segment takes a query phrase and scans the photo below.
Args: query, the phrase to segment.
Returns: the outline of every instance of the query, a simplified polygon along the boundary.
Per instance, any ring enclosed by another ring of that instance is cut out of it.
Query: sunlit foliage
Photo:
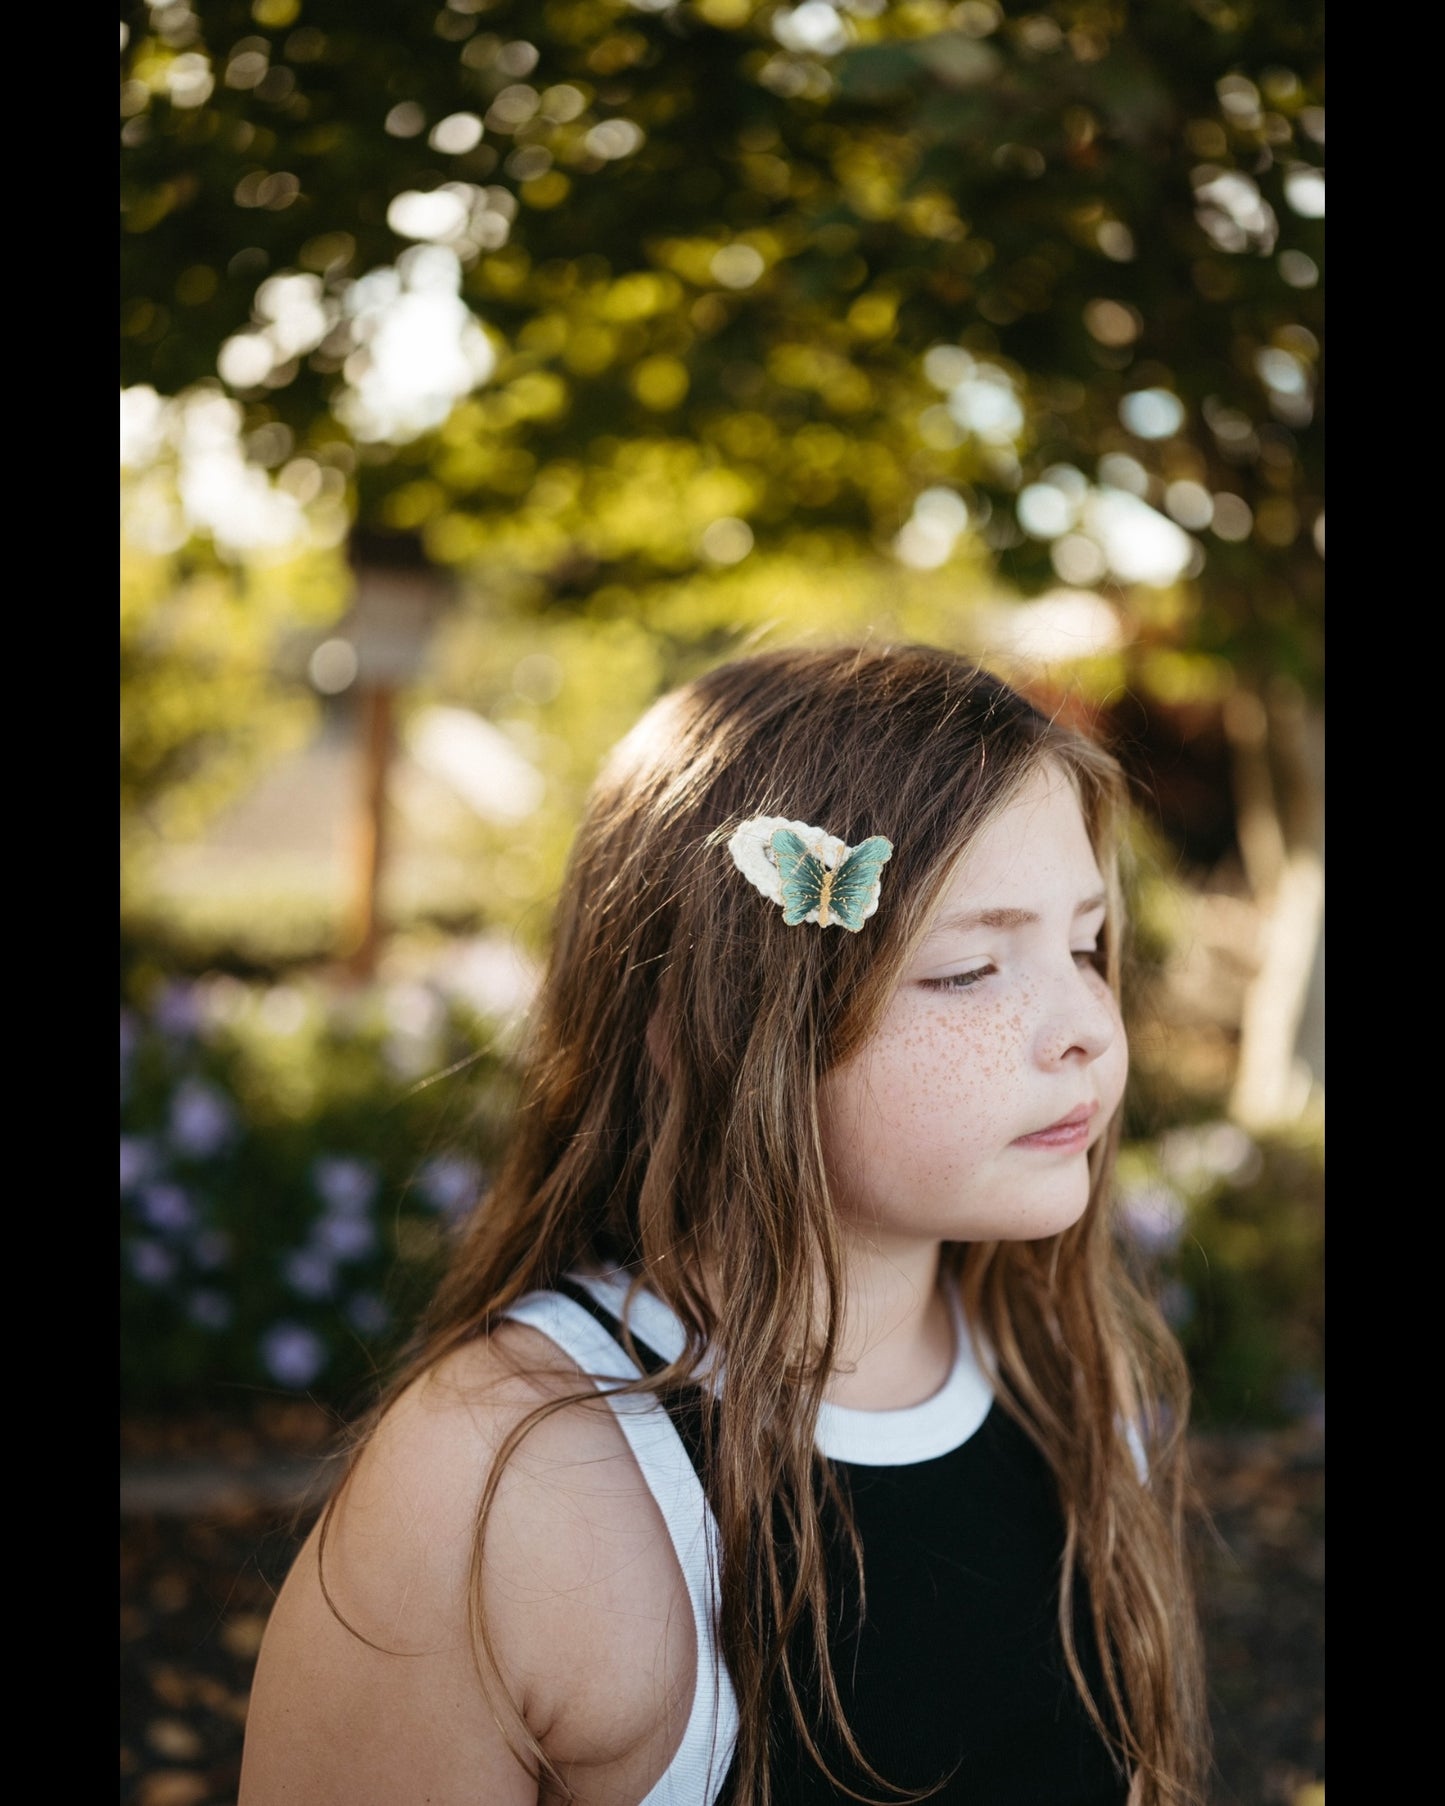
[[[455,1],[431,15],[399,0],[361,10],[337,0],[221,0],[199,7],[136,7],[124,55],[125,380],[171,392],[220,372],[256,429],[284,425],[304,454],[346,432],[360,447],[352,500],[369,523],[423,532],[434,556],[543,607],[580,607],[613,585],[633,595],[732,563],[808,555],[820,533],[919,568],[945,568],[981,535],[1005,583],[1026,594],[1059,581],[1128,593],[1173,565],[1199,599],[1163,626],[1142,607],[1133,623],[1144,682],[1155,647],[1200,649],[1240,667],[1316,679],[1322,529],[1318,439],[1323,127],[1320,18],[1283,0],[1187,5],[1171,0],[1056,0],[1045,6],[813,1],[793,9],[728,0]],[[950,539],[907,532],[920,493],[954,490],[969,530]],[[1130,553],[1142,525],[1156,550]]]

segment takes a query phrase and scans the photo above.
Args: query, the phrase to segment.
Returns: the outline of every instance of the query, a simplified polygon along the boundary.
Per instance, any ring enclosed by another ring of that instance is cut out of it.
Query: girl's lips
[[[1092,1120],[1099,1108],[1096,1102],[1081,1106],[1066,1116],[1038,1131],[1016,1138],[1013,1145],[1028,1147],[1071,1151],[1084,1149],[1090,1141]]]

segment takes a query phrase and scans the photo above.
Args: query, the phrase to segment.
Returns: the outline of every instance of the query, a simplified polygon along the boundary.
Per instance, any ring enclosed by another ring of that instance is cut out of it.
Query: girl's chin
[[[950,1239],[969,1241],[1027,1242],[1047,1239],[1065,1232],[1080,1221],[1088,1207],[1088,1188],[1084,1185],[1077,1200],[1061,1200],[1048,1206],[1002,1211],[981,1217],[965,1232],[955,1232]]]
[[[1047,1188],[1032,1187],[1033,1196],[1017,1196],[973,1206],[940,1200],[934,1211],[840,1210],[840,1226],[873,1247],[885,1244],[901,1249],[910,1244],[1035,1241],[1057,1236],[1075,1225],[1088,1209],[1090,1182],[1087,1169],[1081,1157],[1077,1173],[1058,1173],[1055,1185]]]

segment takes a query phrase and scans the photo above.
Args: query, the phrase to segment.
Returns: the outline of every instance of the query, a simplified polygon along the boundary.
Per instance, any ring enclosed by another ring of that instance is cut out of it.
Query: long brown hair
[[[926,646],[776,650],[723,665],[659,701],[613,754],[590,797],[563,890],[549,969],[534,1010],[522,1104],[506,1158],[459,1246],[390,1398],[452,1350],[498,1325],[510,1304],[572,1270],[619,1265],[669,1302],[688,1332],[684,1354],[645,1385],[664,1396],[695,1387],[702,1362],[718,1358],[728,1377],[722,1408],[704,1405],[705,1464],[721,1542],[720,1648],[739,1701],[738,1802],[769,1806],[768,1704],[781,1684],[808,1748],[817,1747],[798,1700],[799,1631],[812,1636],[826,1709],[857,1759],[828,1660],[824,1506],[832,1485],[813,1440],[842,1317],[843,1262],[818,1127],[821,1076],[870,1036],[959,853],[1043,764],[1065,771],[1075,786],[1112,899],[1104,946],[1109,980],[1118,990],[1121,924],[1117,847],[1126,796],[1113,758],[965,659]],[[1037,1443],[1056,1476],[1066,1524],[1059,1622],[1073,1678],[1149,1806],[1197,1799],[1205,1748],[1198,1640],[1184,1549],[1186,1378],[1174,1339],[1121,1267],[1109,1217],[1118,1122],[1093,1152],[1090,1207],[1071,1229],[1039,1242],[954,1244],[944,1250],[972,1323],[994,1352],[1000,1398]],[[761,814],[818,822],[850,844],[879,833],[895,845],[878,911],[862,934],[791,930],[734,868],[724,845],[740,821]],[[481,1544],[500,1466],[554,1399],[527,1418],[506,1442],[479,1508],[473,1614],[480,1650],[491,1659],[481,1596]],[[1073,1623],[1083,1581],[1109,1697],[1092,1701],[1075,1649]],[[1142,1483],[1123,1434],[1129,1420],[1142,1425],[1149,1475]],[[525,1729],[518,1734],[542,1771],[552,1766]]]

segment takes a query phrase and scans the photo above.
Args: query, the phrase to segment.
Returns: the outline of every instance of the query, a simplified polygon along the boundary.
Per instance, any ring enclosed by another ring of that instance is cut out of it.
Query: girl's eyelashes
[[[953,974],[922,980],[923,988],[943,992],[958,991],[971,987],[997,970],[992,964]]]
[[[975,986],[982,980],[995,974],[999,970],[995,964],[989,964],[947,975],[919,980],[922,988],[937,992],[958,992]],[[1106,952],[1102,946],[1073,949],[1072,955],[1075,965],[1106,977]]]

